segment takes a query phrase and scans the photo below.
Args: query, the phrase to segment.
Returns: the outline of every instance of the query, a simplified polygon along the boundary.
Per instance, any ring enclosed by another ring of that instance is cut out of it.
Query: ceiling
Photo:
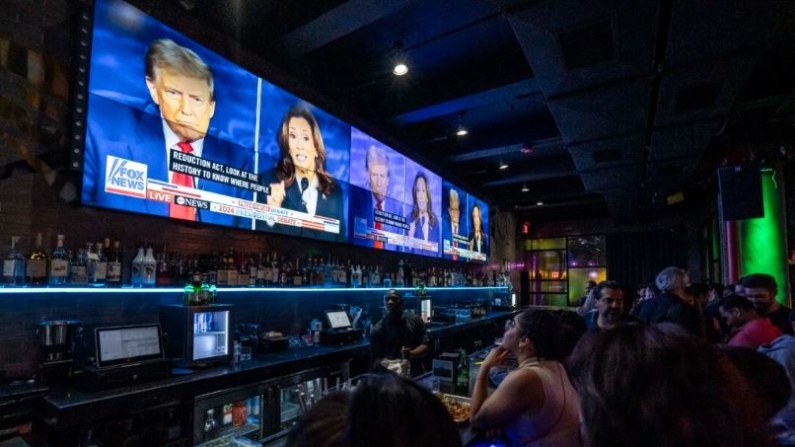
[[[261,58],[307,89],[319,93],[335,107],[327,110],[342,117],[358,116],[402,152],[428,164],[489,201],[494,209],[515,212],[520,220],[547,221],[608,217],[618,223],[643,222],[714,202],[714,170],[720,163],[746,160],[774,147],[784,155],[795,140],[795,1],[581,0],[308,0],[300,3],[274,0],[174,0],[170,2],[132,1],[151,13],[179,16],[176,26],[189,35],[211,30],[224,41],[223,45]],[[392,75],[392,66],[399,56],[405,59],[410,71],[403,78]],[[460,122],[470,131],[464,138],[454,134]],[[510,167],[498,170],[501,160]]]

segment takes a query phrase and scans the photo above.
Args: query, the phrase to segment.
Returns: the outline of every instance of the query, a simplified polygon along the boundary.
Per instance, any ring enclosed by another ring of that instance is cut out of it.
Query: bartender
[[[371,353],[373,360],[373,371],[394,370],[388,366],[403,359],[409,359],[411,366],[411,372],[415,375],[423,371],[421,360],[428,354],[430,340],[424,323],[417,315],[404,313],[403,308],[404,301],[400,293],[395,289],[391,289],[384,295],[384,304],[387,311],[386,316],[374,325],[371,334]]]

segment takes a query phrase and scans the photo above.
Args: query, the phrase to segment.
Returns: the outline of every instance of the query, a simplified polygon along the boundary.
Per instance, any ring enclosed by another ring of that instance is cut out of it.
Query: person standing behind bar
[[[213,76],[209,66],[194,52],[168,39],[158,39],[151,44],[145,56],[145,80],[151,101],[140,110],[111,98],[92,93],[86,149],[82,198],[85,203],[187,220],[193,220],[238,227],[246,219],[196,208],[133,197],[108,190],[107,179],[112,177],[130,161],[145,164],[147,178],[219,194],[251,200],[251,191],[169,170],[172,150],[224,164],[251,173],[253,160],[247,150],[220,137],[218,132],[210,129],[210,120],[214,115],[216,106]],[[109,156],[116,157],[112,165],[108,160]]]
[[[280,158],[274,170],[262,175],[261,182],[270,184],[270,193],[266,198],[267,205],[340,220],[340,230],[337,234],[316,230],[294,227],[287,227],[281,224],[257,221],[257,230],[277,228],[281,233],[331,240],[345,240],[345,230],[343,218],[343,201],[340,189],[333,179],[326,171],[326,150],[317,120],[309,109],[295,105],[286,112],[281,122],[277,141],[280,151]]]
[[[373,371],[382,371],[386,369],[382,362],[386,360],[393,360],[408,359],[411,363],[411,370],[415,374],[422,370],[420,361],[428,353],[430,340],[424,323],[417,315],[403,313],[403,298],[397,290],[391,289],[384,295],[384,303],[387,313],[379,322],[374,325],[371,334],[371,355],[373,359]]]

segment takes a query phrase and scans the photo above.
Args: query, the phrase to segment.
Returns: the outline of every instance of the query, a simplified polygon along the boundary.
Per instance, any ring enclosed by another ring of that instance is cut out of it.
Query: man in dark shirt
[[[655,279],[656,286],[661,290],[661,294],[653,299],[646,300],[641,303],[637,319],[648,324],[653,324],[666,322],[677,324],[694,335],[703,335],[703,329],[700,324],[696,310],[685,302],[682,297],[689,280],[687,272],[674,266],[663,269]]]
[[[596,310],[588,313],[585,317],[586,326],[589,330],[594,331],[613,329],[626,320],[623,309],[624,299],[623,290],[618,282],[607,280],[599,283],[596,287],[597,292]]]
[[[421,372],[422,367],[420,360],[427,354],[430,340],[424,322],[417,316],[413,314],[407,314],[403,312],[403,298],[397,290],[391,289],[384,295],[384,303],[388,314],[374,325],[371,335],[371,354],[373,358],[373,371],[382,371],[386,368],[382,365],[382,360],[393,360],[408,359],[411,363],[411,370],[414,374]]]
[[[757,273],[743,277],[741,282],[745,295],[753,304],[760,316],[769,318],[773,324],[777,327],[785,334],[793,334],[793,329],[789,322],[789,316],[791,309],[776,302],[777,288],[777,283],[774,277],[770,275],[761,273]]]

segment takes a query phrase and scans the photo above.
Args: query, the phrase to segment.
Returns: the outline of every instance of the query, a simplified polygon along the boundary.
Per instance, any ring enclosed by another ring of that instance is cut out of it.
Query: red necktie
[[[373,247],[379,249],[383,249],[384,245],[382,241],[378,240],[374,241]],[[382,222],[376,220],[375,223],[375,229],[379,230],[383,228],[383,226]],[[383,208],[383,202],[377,202],[376,207],[380,212]],[[375,216],[379,218],[380,220],[380,216]]]
[[[169,217],[194,221],[196,220],[196,213],[194,208],[186,206],[178,205],[171,203],[169,211]],[[180,186],[194,187],[192,176],[183,173],[175,172],[172,175],[172,184]],[[186,142],[179,142],[177,145],[183,153],[192,153],[193,149],[190,143]]]

